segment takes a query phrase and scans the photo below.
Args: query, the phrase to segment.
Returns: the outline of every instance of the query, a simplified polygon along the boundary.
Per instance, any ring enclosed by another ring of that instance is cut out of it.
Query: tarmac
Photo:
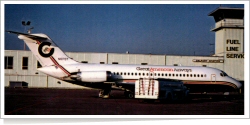
[[[201,97],[192,97],[189,101],[179,102],[163,103],[159,101],[151,102],[146,102],[142,100],[136,99],[128,99],[123,95],[123,91],[113,90],[111,93],[111,97],[107,99],[99,98],[98,95],[98,90],[80,89],[59,89],[37,88],[10,88],[6,87],[5,90],[4,113],[6,116],[19,115],[244,115],[244,100],[243,96],[237,97],[232,97],[228,98],[229,96],[217,97],[214,96],[212,97],[205,96]]]

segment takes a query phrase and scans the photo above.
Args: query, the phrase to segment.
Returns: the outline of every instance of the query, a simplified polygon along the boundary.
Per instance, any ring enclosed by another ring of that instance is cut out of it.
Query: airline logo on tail
[[[49,57],[53,63],[54,63],[56,68],[58,68],[58,67],[65,73],[69,76],[71,75],[70,72],[69,72],[62,66],[56,61],[52,55],[54,54],[54,48],[50,47],[51,43],[49,42],[41,42],[37,40],[36,41],[39,46],[38,47],[38,51],[41,56],[47,58]]]
[[[42,42],[42,43],[39,41],[37,41],[38,46],[39,44],[38,51],[41,56],[46,58],[52,56],[54,52],[54,48],[52,48],[50,47],[51,43],[49,42]]]

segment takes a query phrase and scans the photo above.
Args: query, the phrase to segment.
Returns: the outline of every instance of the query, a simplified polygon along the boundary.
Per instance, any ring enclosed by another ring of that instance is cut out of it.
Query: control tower
[[[219,7],[207,15],[209,16],[213,16],[215,21],[215,28],[214,28],[210,30],[215,32],[215,52],[214,56],[223,56],[226,58],[244,58],[244,8],[233,8],[223,7]]]

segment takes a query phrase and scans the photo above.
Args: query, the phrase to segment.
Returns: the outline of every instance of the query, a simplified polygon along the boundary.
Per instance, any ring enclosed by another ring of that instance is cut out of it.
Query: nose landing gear
[[[126,98],[130,98],[130,99],[134,98],[134,92],[125,90],[124,94]]]

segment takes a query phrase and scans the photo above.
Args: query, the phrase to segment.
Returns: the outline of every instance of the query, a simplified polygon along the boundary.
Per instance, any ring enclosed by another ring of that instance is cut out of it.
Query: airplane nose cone
[[[230,77],[230,81],[235,85],[236,85],[236,86],[239,90],[242,86],[242,82],[241,84],[238,80],[231,78]]]

